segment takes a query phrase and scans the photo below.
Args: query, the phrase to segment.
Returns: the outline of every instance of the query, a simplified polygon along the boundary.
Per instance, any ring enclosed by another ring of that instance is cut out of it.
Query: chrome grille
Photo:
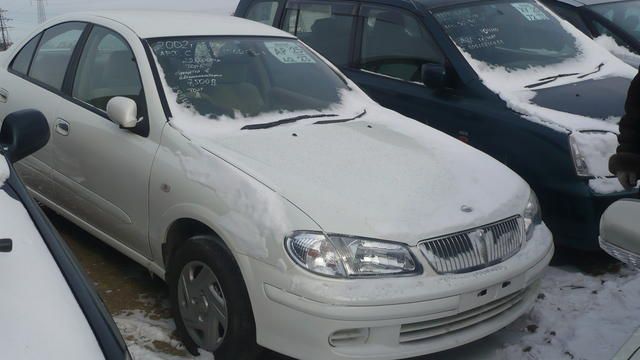
[[[522,218],[517,216],[493,224],[425,241],[419,244],[419,248],[435,271],[440,274],[451,273],[464,273],[473,271],[497,264],[516,254],[520,249],[524,240],[524,228]]]

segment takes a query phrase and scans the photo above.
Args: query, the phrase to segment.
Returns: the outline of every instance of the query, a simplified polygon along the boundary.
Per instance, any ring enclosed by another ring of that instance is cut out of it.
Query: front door
[[[422,83],[421,74],[422,64],[445,64],[444,56],[419,18],[407,11],[392,7],[372,5],[362,5],[341,1],[327,1],[317,4],[312,1],[290,0],[280,23],[282,29],[296,35],[339,67],[351,79],[379,104],[473,144],[475,139],[479,139],[478,129],[484,129],[483,121],[473,113],[465,110],[465,103],[470,101],[467,96],[461,96],[456,89],[430,89]]]
[[[442,52],[420,19],[410,12],[397,8],[373,5],[363,5],[359,11],[358,40],[355,44],[353,65],[342,70],[375,100],[382,105],[472,144],[479,137],[478,130],[482,128],[482,120],[466,109],[469,102],[474,102],[473,98],[463,93],[464,87],[456,83],[455,75],[451,75],[451,84],[445,87],[430,88],[423,83],[422,70],[424,65],[445,69],[447,62]]]
[[[120,35],[104,27],[94,26],[87,39],[72,82],[72,101],[63,101],[53,125],[52,139],[55,153],[55,169],[52,176],[60,190],[56,202],[72,214],[103,233],[119,241],[144,256],[151,257],[147,239],[148,233],[148,190],[150,170],[158,144],[146,137],[145,128],[148,124],[144,94],[135,57],[128,44]],[[134,99],[138,106],[139,126],[133,131],[122,129],[107,118],[106,109],[108,101],[117,95]]]

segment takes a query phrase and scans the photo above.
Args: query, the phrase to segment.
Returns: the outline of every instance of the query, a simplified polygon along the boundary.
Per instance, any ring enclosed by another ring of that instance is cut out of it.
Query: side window
[[[422,65],[426,63],[444,63],[443,56],[431,36],[420,22],[411,14],[393,10],[374,8],[365,8],[364,13],[364,24],[361,55],[361,67],[366,70],[409,81],[420,81]]]
[[[602,16],[631,35],[636,39],[640,38],[640,8],[636,1],[623,1],[619,2],[603,2],[597,5],[593,5],[588,7],[591,11]]]
[[[279,4],[278,1],[257,1],[252,4],[249,9],[247,13],[246,18],[263,23],[264,24],[272,26],[274,22],[278,7]]]
[[[18,54],[14,59],[11,65],[11,69],[25,76],[28,72],[30,63],[34,53],[39,41],[41,34],[39,34],[32,39],[22,48]]]
[[[143,108],[142,87],[137,65],[134,55],[126,42],[121,36],[110,30],[96,25],[92,30],[82,53],[74,81],[72,96],[97,108],[106,111],[106,105],[111,98],[121,96],[133,99],[138,105],[139,116]]]
[[[56,89],[61,89],[62,85],[72,54],[79,39],[85,27],[85,23],[75,23],[60,24],[45,31],[32,63],[29,73],[30,77]]]
[[[284,30],[298,36],[301,40],[324,56],[336,65],[345,65],[349,64],[352,29],[355,23],[354,6],[350,4],[339,3],[324,3],[320,4],[300,3],[290,7],[285,15]]]
[[[590,31],[589,31],[587,26],[581,17],[576,11],[569,8],[565,6],[554,3],[544,3],[544,5],[548,7],[559,16],[570,23],[584,33],[590,35]]]

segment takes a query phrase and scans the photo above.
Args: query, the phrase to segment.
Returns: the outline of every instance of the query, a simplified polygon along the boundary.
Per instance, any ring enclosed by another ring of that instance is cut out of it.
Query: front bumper
[[[538,281],[553,255],[553,239],[545,225],[536,227],[533,237],[519,253],[502,263],[476,272],[454,275],[437,275],[426,273],[420,276],[379,279],[339,280],[323,278],[309,273],[296,266],[273,267],[255,259],[241,256],[237,257],[249,290],[256,323],[258,344],[298,359],[320,360],[343,359],[398,359],[438,352],[482,338],[506,326],[531,308],[538,293]]]
[[[604,212],[612,203],[625,198],[638,198],[637,190],[606,194],[599,194],[593,191],[586,182],[578,182],[559,187],[535,189],[541,203],[544,220],[553,233],[557,245],[587,251],[595,251],[599,249],[599,226],[601,217]]]

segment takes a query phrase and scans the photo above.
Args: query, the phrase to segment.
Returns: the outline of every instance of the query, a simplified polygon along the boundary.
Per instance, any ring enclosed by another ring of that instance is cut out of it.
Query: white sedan
[[[299,359],[394,359],[436,352],[476,340],[505,326],[530,309],[537,295],[538,280],[553,254],[552,236],[541,220],[535,195],[521,178],[492,158],[439,132],[377,105],[333,66],[290,34],[243,19],[176,12],[168,13],[145,11],[67,15],[43,25],[0,63],[0,115],[35,104],[48,117],[53,139],[42,151],[21,162],[19,168],[35,198],[167,280],[178,331],[191,353],[205,348],[221,359],[255,358],[260,345]]]

